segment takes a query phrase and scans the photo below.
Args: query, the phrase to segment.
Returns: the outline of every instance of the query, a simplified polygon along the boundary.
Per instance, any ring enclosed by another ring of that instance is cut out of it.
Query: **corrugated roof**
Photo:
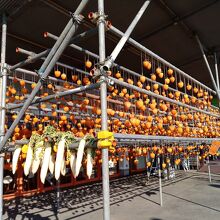
[[[0,3],[0,12],[5,12],[9,15],[11,15],[15,13],[23,6],[28,2],[31,0],[27,1],[29,0],[1,0]]]

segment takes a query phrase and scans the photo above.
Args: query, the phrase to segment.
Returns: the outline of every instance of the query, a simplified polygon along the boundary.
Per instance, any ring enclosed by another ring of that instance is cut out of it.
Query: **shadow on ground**
[[[30,197],[26,198],[19,198],[10,201],[6,201],[4,205],[4,217],[11,220],[16,219],[18,215],[23,217],[21,219],[58,219],[59,215],[60,219],[72,219],[103,208],[103,204],[102,197],[102,187],[101,183],[93,183],[90,185],[78,186],[73,188],[65,189],[60,189],[60,195],[61,196],[57,197],[57,191],[53,191]],[[144,196],[143,198],[152,202],[157,203],[149,199],[150,196],[157,193],[151,189],[153,189],[158,186],[158,179],[153,176],[147,185],[146,184],[147,176],[144,174],[137,174],[132,176],[124,177],[110,181],[110,201],[111,205],[119,205],[119,203],[124,201],[128,201],[132,202],[133,198],[137,196]],[[176,180],[182,178],[182,174],[178,174]]]
[[[220,185],[218,184],[209,184],[209,186],[217,188],[220,188]]]
[[[171,196],[184,201],[191,203],[195,205],[197,205],[201,207],[206,208],[210,210],[215,211],[220,213],[220,209],[218,209],[211,207],[208,206],[197,202],[192,201],[188,199],[183,198],[173,194],[165,192],[163,192],[163,194]]]

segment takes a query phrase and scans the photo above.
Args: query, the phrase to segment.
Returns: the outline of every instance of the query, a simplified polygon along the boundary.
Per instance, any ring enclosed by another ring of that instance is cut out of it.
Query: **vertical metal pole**
[[[109,180],[109,166],[108,153],[108,149],[102,149],[102,173],[103,193],[103,216],[104,220],[110,220],[110,211]],[[105,55],[106,57],[105,50],[105,26],[104,5],[104,0],[98,0],[98,8],[99,18],[98,22],[99,38],[99,53],[100,58],[99,60],[102,64],[105,60]],[[102,130],[107,130],[108,128],[107,115],[107,85],[105,79],[106,78],[104,75],[100,77],[104,82],[100,85],[100,89],[101,109],[101,120],[102,118],[101,126]]]
[[[215,62],[215,66],[216,80],[218,91],[220,88],[219,81],[219,77],[218,66],[217,55],[215,51],[214,56]]]
[[[214,90],[215,88],[216,94],[217,95],[219,102],[220,100],[220,93],[217,87],[213,74],[208,61],[206,56],[201,42],[198,36],[197,35],[195,36],[198,43],[203,56],[203,58],[207,67],[209,73],[213,84]]]
[[[2,30],[1,49],[1,67],[0,86],[0,140],[1,142],[3,138],[5,133],[5,116],[6,112],[5,105],[6,93],[7,79],[7,75],[6,62],[5,64],[6,58],[6,37],[7,29],[6,16],[3,12],[2,19]],[[0,154],[0,219],[3,219],[3,185],[4,167],[4,154]]]
[[[160,201],[160,205],[162,208],[163,204],[162,191],[162,186],[161,173],[160,160],[160,156],[158,156],[158,169],[159,183],[159,187]]]
[[[190,160],[188,155],[187,160],[188,171],[189,169],[190,171]]]
[[[196,155],[196,159],[197,171],[199,171],[199,158],[197,153]]]
[[[57,210],[57,215],[59,215],[60,199],[60,179],[58,179],[57,184],[57,202],[56,200],[57,204],[56,203],[57,207],[55,208],[57,208],[56,212]]]
[[[208,168],[209,182],[211,183],[212,182],[211,175],[210,165],[209,156],[208,156],[207,160],[208,164]]]

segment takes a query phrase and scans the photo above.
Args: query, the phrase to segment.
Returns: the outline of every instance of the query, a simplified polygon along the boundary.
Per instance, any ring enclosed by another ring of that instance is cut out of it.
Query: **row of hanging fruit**
[[[48,172],[54,175],[55,179],[59,180],[60,175],[65,176],[67,167],[69,166],[75,179],[79,175],[81,167],[85,168],[88,178],[91,178],[94,165],[102,162],[100,158],[101,150],[95,147],[94,146],[95,140],[94,136],[85,135],[83,138],[79,139],[70,132],[58,132],[53,126],[47,126],[40,135],[36,132],[32,134],[29,140],[29,143],[22,146],[21,145],[17,145],[12,157],[12,172],[15,174],[18,162],[20,160],[24,161],[22,165],[26,176],[30,174],[36,174],[39,169],[41,182],[44,183]],[[176,144],[162,145],[158,146],[157,144],[152,145],[146,144],[148,145],[139,146],[133,145],[121,147],[116,147],[117,143],[113,143],[114,147],[109,150],[109,160],[117,164],[118,161],[129,160],[127,161],[133,160],[134,164],[138,164],[140,157],[146,157],[146,167],[151,167],[153,163],[158,156],[162,158],[161,164],[163,169],[167,167],[171,161],[172,157],[175,165],[180,165],[181,158],[197,157],[201,160],[205,159],[209,154],[209,145],[198,145],[200,146],[192,145],[184,146]],[[71,144],[77,143],[78,147],[71,150]]]

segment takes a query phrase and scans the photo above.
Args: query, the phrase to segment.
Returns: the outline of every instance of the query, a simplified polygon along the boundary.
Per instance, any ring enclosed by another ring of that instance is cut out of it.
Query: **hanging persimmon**
[[[82,83],[82,81],[81,80],[77,80],[77,85],[81,85]]]
[[[19,82],[22,87],[24,87],[26,83],[24,80],[20,80],[20,82]]]
[[[157,69],[156,67],[156,73],[159,74],[163,71],[162,70],[159,66]]]
[[[183,88],[184,84],[181,80],[179,83],[178,81],[178,86],[179,88]]]
[[[192,86],[188,83],[186,88],[187,88],[188,91],[192,89]]]
[[[198,88],[196,87],[194,87],[193,91],[194,93],[198,93]]]
[[[150,70],[152,65],[151,66],[151,62],[147,60],[145,60],[143,61],[143,65],[146,69]]]
[[[141,99],[140,99],[136,101],[136,107],[139,109],[141,109],[144,104],[143,100]]]
[[[69,112],[70,108],[68,106],[64,106],[63,109],[65,112]]]
[[[50,83],[47,85],[48,89],[53,89],[53,85]]]
[[[170,79],[169,78],[165,78],[165,84],[169,84],[170,83]]]
[[[131,103],[128,101],[124,102],[125,111],[126,110],[127,110],[131,107]]]
[[[165,169],[167,165],[165,164],[167,163],[162,163],[162,169]]]
[[[142,75],[141,77],[140,75],[140,81],[141,83],[145,83],[146,79],[146,77]]]
[[[153,159],[155,158],[155,153],[151,152],[150,154],[150,158]]]
[[[170,147],[168,147],[167,150],[168,153],[172,153],[173,151],[174,150]]]
[[[164,84],[163,87],[164,90],[168,90],[169,88],[170,87],[166,84]]]
[[[31,86],[32,90],[33,89],[36,87],[36,83],[32,83]]]
[[[151,162],[147,162],[147,167],[151,167]]]
[[[55,70],[54,73],[55,77],[59,78],[61,75],[61,71],[57,70]]]
[[[159,78],[163,78],[164,74],[165,73],[162,72],[158,73]]]
[[[90,69],[92,66],[92,62],[90,60],[86,60],[85,63],[86,68]]]
[[[156,82],[153,86],[154,91],[155,90],[158,90],[159,86]]]
[[[170,67],[167,72],[167,74],[171,76],[173,73],[173,71]]]
[[[72,79],[74,83],[75,82],[78,80],[78,76],[76,75],[72,75]]]
[[[27,87],[26,89],[25,87],[21,89],[21,91],[23,94],[27,94],[28,92]]]
[[[57,112],[56,111],[52,111],[51,115],[52,113],[52,117],[57,117]]]
[[[120,77],[121,79],[121,74],[118,70],[115,75],[115,77],[119,79]]]
[[[156,75],[154,74],[151,75],[151,80],[156,81]]]
[[[170,77],[170,82],[173,83],[175,82],[175,77],[173,76]]]
[[[64,80],[68,79],[67,78],[67,75],[64,73],[61,74],[61,79]]]
[[[144,88],[147,88],[145,89],[149,91],[151,89],[150,85],[148,85]]]
[[[13,86],[10,91],[11,93],[11,94],[15,95],[17,92],[15,88]]]
[[[61,115],[60,117],[61,121],[63,121],[67,120],[67,116],[65,115]]]
[[[132,79],[128,78],[127,81],[129,84],[133,85],[134,83]]]

